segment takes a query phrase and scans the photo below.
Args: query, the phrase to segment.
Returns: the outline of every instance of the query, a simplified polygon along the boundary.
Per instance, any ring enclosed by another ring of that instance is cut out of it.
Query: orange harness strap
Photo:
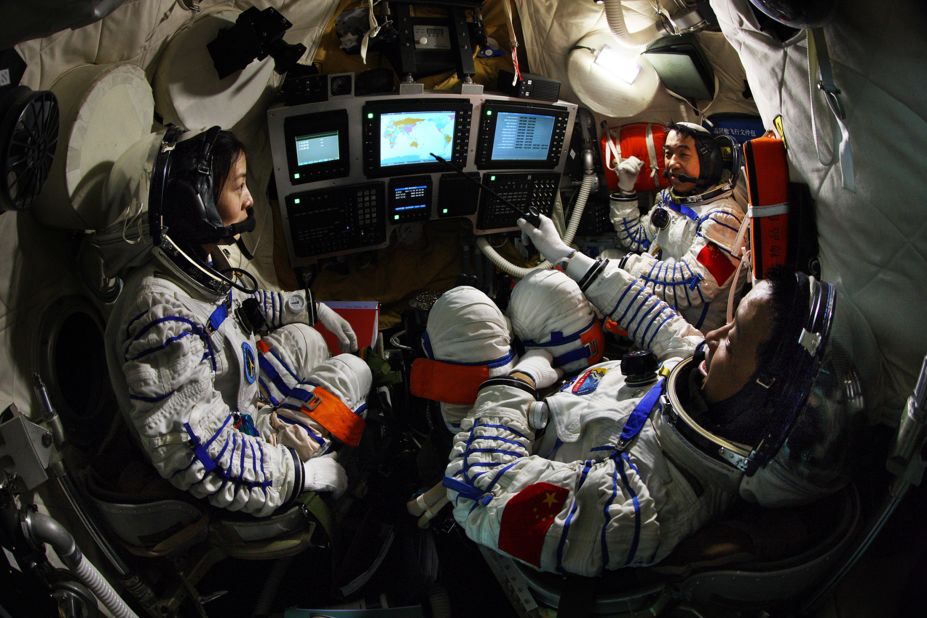
[[[415,397],[452,404],[473,404],[482,383],[489,378],[489,367],[485,365],[466,365],[421,358],[413,360],[410,379],[410,391]]]
[[[771,268],[787,263],[788,257],[788,169],[786,152],[782,140],[770,137],[761,137],[744,143],[745,164],[752,221],[751,230],[751,246],[754,278],[764,279]]]
[[[364,418],[356,414],[342,402],[340,398],[320,386],[314,386],[312,393],[312,397],[302,405],[300,411],[323,427],[333,436],[348,446],[357,447],[360,443],[365,424]]]

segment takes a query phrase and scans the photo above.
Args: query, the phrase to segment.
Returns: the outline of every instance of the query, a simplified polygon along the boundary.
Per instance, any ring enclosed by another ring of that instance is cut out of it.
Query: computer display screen
[[[496,121],[491,154],[492,161],[546,161],[548,157],[555,120],[554,116],[531,113],[511,112],[499,111]]]
[[[384,168],[393,166],[435,163],[432,153],[450,161],[453,157],[456,111],[448,111],[405,111],[382,113],[380,117],[379,133],[379,165]]]
[[[294,141],[297,164],[299,167],[314,165],[327,162],[340,160],[339,132],[336,130],[319,133],[295,136]]]

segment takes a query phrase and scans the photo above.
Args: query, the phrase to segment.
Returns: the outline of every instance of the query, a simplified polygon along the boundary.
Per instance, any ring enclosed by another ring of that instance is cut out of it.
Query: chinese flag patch
[[[569,495],[569,490],[549,483],[536,483],[525,488],[508,501],[503,512],[499,537],[499,549],[524,561],[539,567],[541,552],[546,534]]]
[[[697,259],[710,273],[714,278],[719,286],[723,286],[724,284],[733,273],[736,267],[731,261],[726,254],[713,244],[707,243],[698,254]]]

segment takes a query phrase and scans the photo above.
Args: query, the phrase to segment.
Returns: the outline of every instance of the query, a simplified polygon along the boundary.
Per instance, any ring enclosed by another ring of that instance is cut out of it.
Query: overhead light
[[[634,51],[623,49],[615,45],[614,35],[609,30],[596,30],[581,38],[570,51],[567,61],[567,72],[570,88],[583,104],[594,112],[612,117],[630,117],[642,113],[652,102],[660,86],[659,78],[651,65]]]
[[[638,76],[641,70],[639,62],[637,60],[637,54],[630,54],[620,52],[605,44],[596,55],[594,62],[605,70],[615,75],[627,84],[632,84]]]

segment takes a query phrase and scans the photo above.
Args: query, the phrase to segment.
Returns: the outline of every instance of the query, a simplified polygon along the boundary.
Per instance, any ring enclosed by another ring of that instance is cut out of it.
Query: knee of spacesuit
[[[600,321],[575,281],[562,272],[555,270],[536,270],[521,280],[513,289],[508,310],[514,332],[526,349],[544,349],[553,355],[553,365],[568,373],[581,370],[600,361],[603,355],[604,343]]]
[[[460,422],[470,410],[479,386],[479,380],[473,376],[491,377],[505,374],[512,368],[515,359],[511,347],[512,338],[508,319],[488,296],[475,287],[459,286],[444,293],[434,304],[429,313],[422,344],[429,358],[439,362],[432,366],[427,380],[412,380],[428,389],[412,391],[414,395],[441,402],[441,412],[448,430],[457,431]],[[445,394],[451,392],[459,395],[449,402]],[[460,393],[461,388],[465,388],[468,392]]]
[[[289,390],[301,382],[305,382],[312,371],[322,362],[330,358],[330,353],[323,337],[316,329],[306,324],[294,323],[280,327],[259,340],[261,378],[259,384],[262,396],[275,406],[289,394]]]
[[[276,442],[295,449],[301,460],[305,461],[329,451],[333,447],[332,438],[350,446],[358,446],[363,430],[367,407],[366,398],[372,383],[372,376],[369,368],[363,360],[351,354],[341,354],[321,362],[311,373],[306,383],[298,385],[294,390],[294,395],[280,405],[271,417],[271,424]]]

